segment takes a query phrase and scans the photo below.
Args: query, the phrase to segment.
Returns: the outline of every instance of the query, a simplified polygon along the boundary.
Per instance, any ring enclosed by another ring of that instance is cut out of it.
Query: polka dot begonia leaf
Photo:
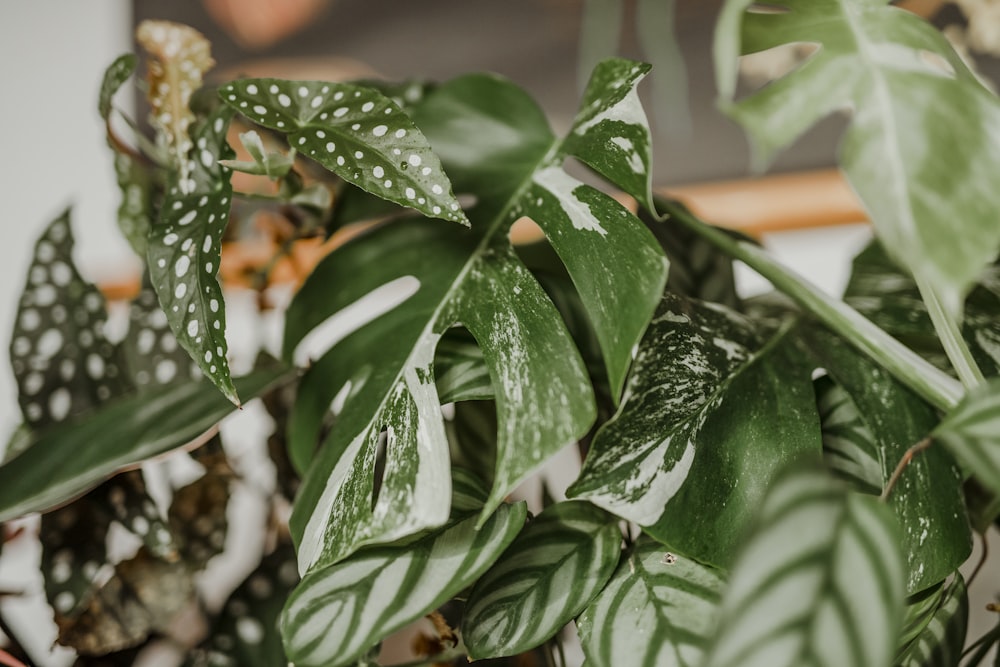
[[[204,475],[176,491],[168,514],[168,518],[172,531],[177,535],[182,559],[193,569],[200,569],[223,550],[228,529],[227,510],[231,484],[236,476],[228,462],[219,437],[215,437],[192,455],[205,469]]]
[[[169,325],[181,346],[191,355],[203,372],[234,404],[239,405],[239,399],[231,379],[227,356],[228,348],[225,336],[225,305],[218,277],[221,240],[228,221],[232,195],[231,170],[219,163],[219,159],[231,159],[235,154],[226,142],[226,131],[233,112],[224,107],[197,126],[193,132],[194,150],[186,181],[178,177],[172,183],[161,207],[160,218],[152,229],[147,254],[150,276]]]
[[[105,71],[99,95],[98,108],[101,117],[107,121],[112,111],[112,98],[119,89],[135,70],[137,65],[137,57],[129,52],[118,57]]]
[[[220,95],[225,102],[255,123],[285,134],[291,147],[319,163],[346,181],[382,198],[416,210],[429,217],[449,220],[468,225],[468,221],[452,191],[451,183],[425,137],[404,112],[386,96],[371,88],[349,84],[268,79],[247,79],[230,83],[220,88]]]
[[[129,306],[129,331],[122,345],[134,383],[140,389],[199,379],[203,375],[200,367],[179,344],[158,301],[147,274],[139,294]]]
[[[18,398],[26,424],[32,428],[42,428],[87,411],[131,388],[119,351],[103,334],[107,317],[105,301],[99,290],[80,276],[72,261],[73,239],[68,210],[49,225],[37,242],[25,287],[21,295],[10,348],[10,357],[19,392]]]
[[[103,496],[103,502],[110,510],[115,519],[133,534],[140,538],[152,555],[171,561],[178,559],[178,549],[172,532],[147,491],[143,475],[140,470],[136,469],[119,474],[93,492]]]

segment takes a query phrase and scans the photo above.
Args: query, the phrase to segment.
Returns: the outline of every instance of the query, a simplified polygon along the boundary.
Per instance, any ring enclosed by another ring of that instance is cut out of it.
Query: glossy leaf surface
[[[760,347],[751,322],[722,306],[686,300],[667,293],[639,348],[620,411],[598,431],[579,478],[568,491],[637,524],[673,549],[704,562],[726,567],[773,473],[802,454],[820,453],[819,431],[809,372],[788,334],[782,332]]]
[[[878,494],[889,481],[898,463],[908,449],[928,436],[937,423],[935,410],[894,380],[889,374],[834,336],[825,332],[814,331],[809,334],[810,346],[820,363],[849,396],[850,402],[841,406],[841,418],[854,423],[855,427],[850,433],[842,433],[841,446],[850,441],[853,448],[841,448],[842,458],[875,473],[870,457],[878,461],[878,475],[867,482],[875,484]],[[913,458],[894,487],[888,501],[901,529],[901,546],[907,561],[907,593],[913,594],[941,581],[952,573],[971,553],[971,541],[961,489],[961,477],[951,457],[943,449],[931,447]]]
[[[224,108],[207,118],[193,130],[194,152],[185,182],[179,174],[173,179],[160,209],[160,217],[150,234],[147,252],[148,266],[152,282],[171,328],[178,341],[205,374],[230,401],[239,406],[239,399],[230,376],[225,321],[225,302],[217,276],[220,264],[221,240],[228,221],[232,195],[231,171],[219,163],[219,159],[232,157],[234,153],[226,142],[226,133],[232,113]]]
[[[476,659],[515,655],[537,647],[555,635],[586,606],[612,575],[619,561],[622,534],[613,517],[588,503],[569,501],[550,506],[524,528],[510,547],[476,584],[466,604],[462,624],[462,636],[471,658]]]
[[[454,325],[462,324],[478,343],[497,400],[498,442],[494,484],[484,517],[526,476],[559,448],[584,434],[594,420],[594,399],[583,364],[554,306],[511,247],[507,232],[514,221],[527,213],[542,225],[572,275],[603,342],[609,366],[619,380],[663,286],[667,264],[648,231],[615,200],[570,178],[560,167],[566,154],[536,105],[521,90],[494,76],[466,76],[439,87],[414,109],[414,117],[455,180],[456,191],[476,194],[477,205],[469,211],[472,231],[428,221],[398,220],[346,244],[318,266],[293,301],[287,317],[285,353],[290,356],[299,342],[326,318],[389,282],[411,275],[420,285],[402,303],[339,342],[310,368],[303,380],[290,427],[292,452],[312,452],[330,404],[339,392],[345,399],[337,423],[305,480],[291,523],[303,571],[337,561],[362,545],[392,540],[446,521],[448,491],[448,451],[431,364],[439,338]],[[373,498],[374,467],[382,430],[387,433],[386,468],[377,497]]]
[[[890,664],[902,618],[904,591],[904,561],[898,545],[898,532],[890,511],[874,498],[852,494],[821,470],[809,468],[780,476],[765,500],[752,535],[735,562],[721,606],[720,623],[703,666],[789,667],[814,664],[884,666]]]
[[[781,0],[780,11],[760,11],[747,0],[731,0],[724,8],[716,38],[716,74],[728,113],[747,129],[762,164],[826,115],[841,109],[852,109],[852,120],[840,150],[840,162],[850,182],[863,201],[880,236],[897,260],[940,292],[948,313],[960,316],[962,300],[982,269],[996,258],[1000,236],[993,212],[1000,208],[1000,192],[988,176],[1000,157],[1000,103],[977,80],[937,29],[916,16],[889,5],[889,0]],[[732,102],[737,79],[736,55],[762,51],[786,43],[815,43],[819,49],[792,72],[738,102]]]
[[[334,667],[350,664],[386,635],[434,609],[474,581],[488,568],[512,541],[522,526],[527,512],[522,503],[515,505],[501,505],[477,531],[474,515],[414,541],[395,546],[376,547],[359,552],[343,562],[308,574],[291,595],[281,616],[281,625],[287,657],[296,665]]]
[[[197,439],[232,411],[233,407],[207,381],[162,387],[108,403],[98,412],[51,428],[35,435],[35,442],[21,455],[0,466],[0,521],[10,520],[31,512],[44,511],[79,495],[121,469],[189,443]],[[237,385],[247,397],[256,395],[280,379],[288,371],[272,368],[264,368],[237,380]]]
[[[663,546],[648,538],[642,538],[619,566],[613,578],[578,619],[578,626],[587,664],[593,667],[697,667],[702,664],[703,652],[711,639],[717,616],[719,599],[724,586],[722,572],[667,552]]]

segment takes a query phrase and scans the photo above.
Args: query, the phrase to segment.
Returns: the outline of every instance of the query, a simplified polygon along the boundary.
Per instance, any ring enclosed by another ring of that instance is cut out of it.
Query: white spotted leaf
[[[789,331],[780,331],[762,346],[751,321],[721,305],[692,301],[667,293],[640,345],[619,412],[598,431],[577,481],[569,489],[570,496],[583,498],[645,528],[647,532],[680,553],[719,567],[728,567],[745,526],[765,493],[770,478],[791,461],[806,453],[820,454],[821,446],[810,374],[812,369],[802,358]],[[746,462],[753,459],[755,474],[745,474]]]
[[[462,622],[462,637],[472,660],[515,655],[535,648],[554,636],[585,607],[610,578],[618,563],[621,549],[621,533],[614,518],[589,503],[570,501],[551,505],[524,528],[510,547],[476,584],[467,600]]]
[[[476,205],[468,211],[473,229],[402,218],[377,227],[334,251],[315,269],[296,296],[287,313],[283,354],[290,359],[306,336],[334,314],[381,287],[397,289],[392,308],[338,342],[312,363],[302,380],[289,426],[290,449],[299,469],[308,469],[290,521],[302,572],[338,561],[363,545],[391,541],[443,523],[448,516],[449,454],[433,362],[440,337],[457,325],[464,327],[477,342],[496,398],[497,442],[493,486],[482,515],[484,519],[513,489],[558,449],[586,434],[596,415],[593,389],[580,354],[551,300],[511,246],[508,233],[515,220],[528,213],[542,226],[572,277],[601,344],[613,388],[621,385],[633,350],[661,295],[668,262],[643,224],[613,199],[571,178],[559,166],[567,156],[536,104],[521,90],[496,76],[476,75],[459,78],[430,92],[411,112],[454,179],[456,190],[476,196]],[[324,445],[316,449],[332,404],[340,411]],[[480,373],[467,388],[466,397],[484,397]],[[385,475],[375,483],[381,442],[385,444]],[[446,376],[445,390],[461,389]]]
[[[112,111],[112,101],[115,94],[136,69],[138,59],[134,54],[128,53],[120,56],[107,67],[104,74],[98,100],[98,110],[102,119],[108,121]]]
[[[983,87],[937,28],[886,0],[782,0],[781,11],[761,11],[749,0],[729,0],[723,9],[716,35],[715,59],[724,110],[747,130],[761,165],[827,115],[848,108],[853,113],[840,150],[839,162],[865,206],[880,237],[895,258],[920,280],[934,287],[951,317],[960,316],[964,296],[1000,247],[1000,229],[993,214],[1000,206],[1000,193],[989,174],[1000,159],[1000,100]],[[734,103],[738,73],[737,56],[803,41],[820,47],[793,71]]]
[[[819,468],[794,468],[778,477],[764,501],[751,534],[733,566],[721,604],[719,623],[702,667],[794,667],[817,664],[889,667],[902,621],[904,596],[904,559],[899,547],[898,528],[888,507],[873,497],[849,493],[844,486]]]
[[[204,475],[174,492],[168,514],[170,530],[176,537],[179,554],[192,570],[203,569],[211,559],[223,551],[228,529],[227,509],[231,492],[231,486],[236,476],[229,464],[220,436],[215,435],[211,440],[193,453],[192,458],[204,468]]]
[[[142,390],[146,388],[200,379],[202,375],[200,367],[179,344],[160,305],[147,273],[144,277],[140,292],[129,305],[129,330],[121,345],[132,380],[138,389]]]
[[[179,173],[172,181],[160,210],[160,215],[150,234],[147,255],[150,277],[171,328],[178,341],[205,374],[233,404],[239,405],[239,399],[230,376],[223,293],[217,277],[220,263],[221,242],[229,217],[232,195],[231,170],[218,162],[222,159],[235,155],[226,142],[226,132],[232,113],[225,106],[205,119],[192,133],[193,151],[185,179]]]
[[[290,147],[316,161],[348,182],[389,201],[413,208],[427,216],[469,224],[452,191],[451,183],[423,134],[394,102],[375,89],[352,84],[309,81],[285,81],[274,79],[244,79],[220,87],[219,94],[231,107],[259,125],[286,134]]]
[[[716,623],[720,596],[725,584],[723,572],[671,553],[652,539],[642,537],[620,565],[611,580],[590,604],[577,621],[582,647],[591,667],[700,667],[705,647],[710,642]]]
[[[526,516],[524,503],[502,504],[478,530],[476,516],[456,520],[445,527],[420,538],[397,545],[375,547],[358,552],[345,561],[308,573],[289,598],[281,617],[281,628],[288,660],[301,667],[337,667],[350,664],[388,634],[434,610],[476,580],[503,552],[521,529]]]
[[[72,260],[73,240],[69,212],[66,211],[48,226],[37,242],[24,289],[21,295],[10,347],[10,358],[18,388],[18,399],[26,423],[33,429],[43,428],[95,409],[104,402],[128,391],[131,385],[119,351],[104,335],[107,312],[104,298],[95,286],[85,281],[78,272]]]

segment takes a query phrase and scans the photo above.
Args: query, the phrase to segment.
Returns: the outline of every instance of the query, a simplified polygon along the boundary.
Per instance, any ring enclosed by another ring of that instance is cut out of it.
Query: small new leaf
[[[219,160],[220,164],[233,170],[254,175],[266,176],[273,179],[279,179],[287,175],[294,164],[295,150],[291,149],[287,155],[277,152],[267,152],[262,140],[256,131],[252,130],[238,135],[244,148],[251,157],[252,161],[228,160]]]

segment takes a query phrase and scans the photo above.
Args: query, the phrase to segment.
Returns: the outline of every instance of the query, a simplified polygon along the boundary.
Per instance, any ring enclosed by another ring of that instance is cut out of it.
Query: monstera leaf
[[[414,108],[414,118],[454,179],[456,191],[476,195],[477,205],[468,211],[472,230],[433,221],[399,220],[376,229],[335,251],[313,272],[292,303],[287,316],[285,352],[289,356],[306,334],[332,315],[378,287],[403,276],[415,276],[420,286],[406,301],[342,340],[312,365],[303,380],[291,427],[293,451],[312,451],[333,397],[345,397],[331,435],[309,468],[291,520],[302,572],[337,561],[364,544],[392,540],[444,522],[448,514],[448,449],[432,365],[438,340],[452,325],[462,324],[478,342],[494,388],[498,418],[498,450],[493,489],[483,511],[484,520],[513,488],[553,452],[588,431],[595,414],[591,387],[578,353],[554,306],[510,246],[508,232],[513,221],[527,214],[540,224],[571,274],[601,342],[612,386],[619,388],[637,342],[662,291],[668,265],[645,226],[613,199],[569,176],[561,166],[572,148],[582,154],[595,149],[591,144],[618,146],[600,169],[630,184],[648,146],[648,131],[630,97],[610,84],[616,78],[633,87],[646,68],[626,61],[611,61],[600,68],[569,140],[553,136],[537,106],[519,89],[495,76],[467,76],[440,86]],[[385,433],[385,471],[376,485],[375,470],[381,431]]]
[[[578,480],[570,487],[569,495],[583,498],[644,527],[645,531],[684,555],[721,567],[728,566],[745,526],[775,472],[803,454],[820,452],[820,438],[810,378],[811,367],[805,364],[788,331],[781,331],[763,346],[758,343],[752,322],[720,305],[689,301],[668,292],[640,345],[620,411],[598,431]]]
[[[863,468],[877,474],[865,480],[865,486],[875,486],[875,493],[881,493],[906,451],[928,436],[937,423],[937,415],[931,407],[893,379],[889,374],[834,336],[824,331],[812,330],[807,337],[814,354],[830,376],[847,394],[839,409],[841,422],[853,422],[855,428],[839,431],[841,438],[835,443],[829,439],[831,422],[825,421],[825,439],[828,455],[833,445],[840,462],[851,461],[855,472]],[[907,561],[908,572],[906,586],[908,594],[913,594],[941,581],[952,573],[968,556],[971,550],[971,540],[961,488],[961,475],[945,449],[932,447],[914,456],[887,498],[901,529],[901,546]]]
[[[762,164],[827,114],[842,109],[852,109],[852,120],[841,147],[840,164],[864,203],[881,239],[900,263],[937,293],[951,317],[960,316],[963,297],[986,265],[995,259],[1000,241],[994,213],[1000,206],[1000,192],[988,175],[1000,159],[1000,107],[995,96],[983,88],[936,28],[914,15],[889,6],[889,0],[778,0],[765,9],[750,6],[752,0],[729,0],[720,19],[716,42],[717,77],[727,112],[747,129]],[[791,43],[811,43],[819,47],[801,66],[758,92],[733,103],[737,77],[736,56]]]
[[[789,667],[812,664],[885,666],[890,664],[902,618],[904,591],[904,561],[898,545],[898,531],[890,511],[875,498],[851,494],[822,470],[806,468],[781,475],[766,497],[753,533],[735,563],[721,604],[720,621],[703,667],[739,666],[744,667]]]
[[[619,567],[612,579],[578,619],[581,640],[589,665],[596,667],[695,667],[700,665],[705,647],[709,644],[717,620],[719,599],[725,583],[720,571],[668,552],[659,544],[648,538],[641,538]]]

